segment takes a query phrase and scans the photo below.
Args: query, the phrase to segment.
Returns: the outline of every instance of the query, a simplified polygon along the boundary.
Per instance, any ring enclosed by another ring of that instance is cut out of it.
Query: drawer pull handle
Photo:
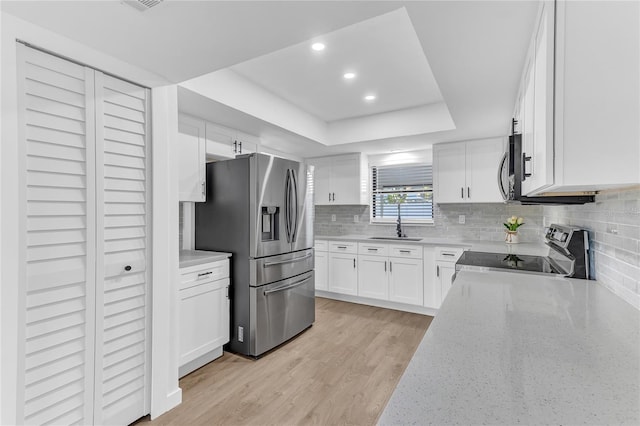
[[[129,271],[131,271],[132,267],[130,265],[126,265],[124,268],[124,270],[128,272]]]
[[[345,249],[348,247],[346,246],[337,246],[338,249]]]
[[[447,256],[455,256],[455,254],[453,253],[442,253],[442,255]]]
[[[376,248],[368,248],[368,251],[373,251],[377,252],[379,250]]]
[[[200,273],[199,272],[198,277],[200,277],[212,274],[213,272],[211,271],[207,271],[209,272]]]
[[[400,250],[400,253],[409,253],[412,251],[408,250]]]

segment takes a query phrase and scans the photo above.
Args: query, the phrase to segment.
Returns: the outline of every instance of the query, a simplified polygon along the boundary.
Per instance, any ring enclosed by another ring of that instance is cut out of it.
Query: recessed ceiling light
[[[325,49],[325,45],[322,43],[318,43],[320,42],[312,44],[311,48],[316,51],[321,51]]]
[[[368,95],[367,95],[363,98],[367,101],[372,101],[376,99],[376,96],[372,94]]]
[[[351,79],[355,78],[356,74],[352,72],[348,72],[343,75],[343,77],[346,79]]]

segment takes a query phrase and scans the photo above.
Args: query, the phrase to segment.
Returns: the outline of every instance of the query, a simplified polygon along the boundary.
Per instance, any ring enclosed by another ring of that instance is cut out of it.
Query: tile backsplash
[[[498,204],[486,204],[451,204],[434,206],[434,224],[421,226],[402,225],[404,232],[411,237],[448,237],[456,239],[502,241],[505,235],[503,223],[509,217],[513,215],[524,217],[526,223],[519,229],[521,242],[541,242],[544,234],[543,223],[543,208],[539,206],[529,206]],[[374,236],[394,236],[396,231],[396,224],[369,224],[369,206],[357,205],[341,206],[315,206],[315,223],[314,230],[316,235],[335,236],[353,234],[364,234]],[[459,220],[460,215],[464,215],[465,223],[460,225]],[[336,221],[331,221],[331,216],[336,214]],[[357,214],[358,222],[353,220]]]
[[[596,279],[635,307],[640,310],[640,187],[635,187],[630,189],[615,191],[604,192],[596,196],[596,202],[579,206],[545,206],[543,212],[546,223],[559,223],[578,226],[589,230],[595,269]]]

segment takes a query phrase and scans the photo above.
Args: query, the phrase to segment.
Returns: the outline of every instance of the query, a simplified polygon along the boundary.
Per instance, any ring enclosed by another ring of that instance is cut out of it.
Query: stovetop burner
[[[567,275],[566,271],[561,270],[559,266],[552,264],[549,258],[541,256],[493,253],[469,251],[465,251],[457,263],[464,266],[475,267],[490,269],[504,269],[522,272],[526,272],[546,274],[550,274]]]

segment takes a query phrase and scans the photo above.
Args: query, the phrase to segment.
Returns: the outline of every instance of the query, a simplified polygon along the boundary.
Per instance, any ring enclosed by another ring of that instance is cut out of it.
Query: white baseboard
[[[223,355],[223,347],[221,346],[179,367],[179,379],[186,375],[216,359]]]
[[[375,299],[352,295],[348,295],[316,289],[315,292],[316,296],[337,300],[354,303],[408,312],[431,316],[435,316],[439,310],[423,306],[411,305],[389,301]]]
[[[178,388],[168,393],[165,402],[164,411],[160,412],[161,413],[156,413],[152,410],[150,414],[150,419],[153,420],[156,418],[181,404],[182,400],[182,388]]]

